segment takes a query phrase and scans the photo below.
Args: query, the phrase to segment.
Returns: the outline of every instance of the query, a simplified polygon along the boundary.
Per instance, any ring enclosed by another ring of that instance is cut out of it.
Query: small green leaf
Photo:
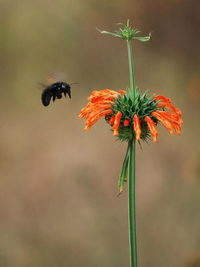
[[[105,34],[112,35],[112,36],[121,38],[121,36],[119,34],[113,33],[107,31],[103,31],[97,28],[96,28],[101,34]]]
[[[138,40],[143,42],[148,41],[149,41],[151,37],[151,33],[150,32],[149,36],[141,37],[133,37],[132,39]]]
[[[129,145],[128,145],[125,157],[123,163],[121,171],[119,177],[118,181],[119,193],[123,193],[122,192],[124,188],[124,185],[127,180],[128,174],[129,157]]]
[[[128,26],[129,26],[129,21],[127,21],[127,24],[123,23],[116,23],[116,25],[123,26],[124,28]]]

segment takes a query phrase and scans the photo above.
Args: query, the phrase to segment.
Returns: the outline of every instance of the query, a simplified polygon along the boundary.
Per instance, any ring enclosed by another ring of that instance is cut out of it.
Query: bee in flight
[[[48,81],[50,85],[47,86],[42,84],[43,90],[41,96],[42,105],[47,106],[51,103],[50,102],[52,98],[53,102],[57,99],[61,99],[62,97],[68,95],[70,99],[71,97],[71,85],[74,84],[79,84],[77,83],[73,83],[69,84],[63,81],[62,81],[65,75],[63,73],[57,72],[50,72],[49,74],[48,72],[47,81]]]
[[[71,99],[71,84],[69,84],[65,82],[57,81],[50,85],[44,88],[44,89],[41,95],[41,99],[42,103],[44,106],[48,106],[50,103],[52,97],[53,101],[53,103],[56,99],[61,99],[64,93],[65,98],[67,94]]]

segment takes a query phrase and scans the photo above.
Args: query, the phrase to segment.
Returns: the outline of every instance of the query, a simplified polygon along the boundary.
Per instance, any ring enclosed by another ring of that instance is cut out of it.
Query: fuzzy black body
[[[51,98],[52,98],[54,102],[56,98],[59,99],[61,99],[64,93],[65,98],[68,93],[69,98],[71,98],[71,86],[67,83],[58,81],[50,85],[43,90],[41,97],[42,104],[45,106],[48,106],[50,104]]]

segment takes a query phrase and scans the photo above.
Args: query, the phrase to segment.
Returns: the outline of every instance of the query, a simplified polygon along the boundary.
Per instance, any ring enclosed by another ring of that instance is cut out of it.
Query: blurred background
[[[126,45],[124,41],[98,33],[96,27],[110,31],[115,31],[117,22],[125,22],[129,18],[132,25],[141,30],[143,35],[152,34],[152,40],[146,43],[134,42],[136,84],[144,91],[148,89],[152,93],[160,93],[172,98],[175,105],[182,110],[184,123],[181,137],[170,136],[166,130],[159,126],[159,142],[155,144],[143,144],[143,150],[137,149],[137,227],[139,267],[200,267],[200,184],[199,111],[200,97],[199,82],[199,12],[197,0],[140,0],[78,1],[62,0],[53,1],[47,0],[0,0],[0,74],[1,86],[0,109],[1,118],[0,149],[0,267],[76,267],[80,266],[95,267],[129,267],[127,217],[127,190],[118,198],[117,181],[126,146],[116,141],[103,119],[88,132],[83,131],[84,121],[76,119],[79,111],[87,102],[86,98],[92,90],[108,88],[117,90],[129,86],[129,80]],[[81,83],[72,87],[72,99],[67,98],[59,100],[47,107],[42,106],[40,99],[41,91],[39,83],[46,83],[45,79],[49,71],[65,72],[67,81]]]

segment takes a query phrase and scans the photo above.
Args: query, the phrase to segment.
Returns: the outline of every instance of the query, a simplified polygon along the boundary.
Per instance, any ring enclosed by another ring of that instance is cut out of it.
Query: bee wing
[[[65,76],[65,74],[61,72],[49,72],[47,76],[47,79],[48,83],[53,84],[51,83],[55,83],[55,82],[64,80]]]
[[[44,84],[39,82],[38,85],[43,88],[46,88],[48,86]]]

